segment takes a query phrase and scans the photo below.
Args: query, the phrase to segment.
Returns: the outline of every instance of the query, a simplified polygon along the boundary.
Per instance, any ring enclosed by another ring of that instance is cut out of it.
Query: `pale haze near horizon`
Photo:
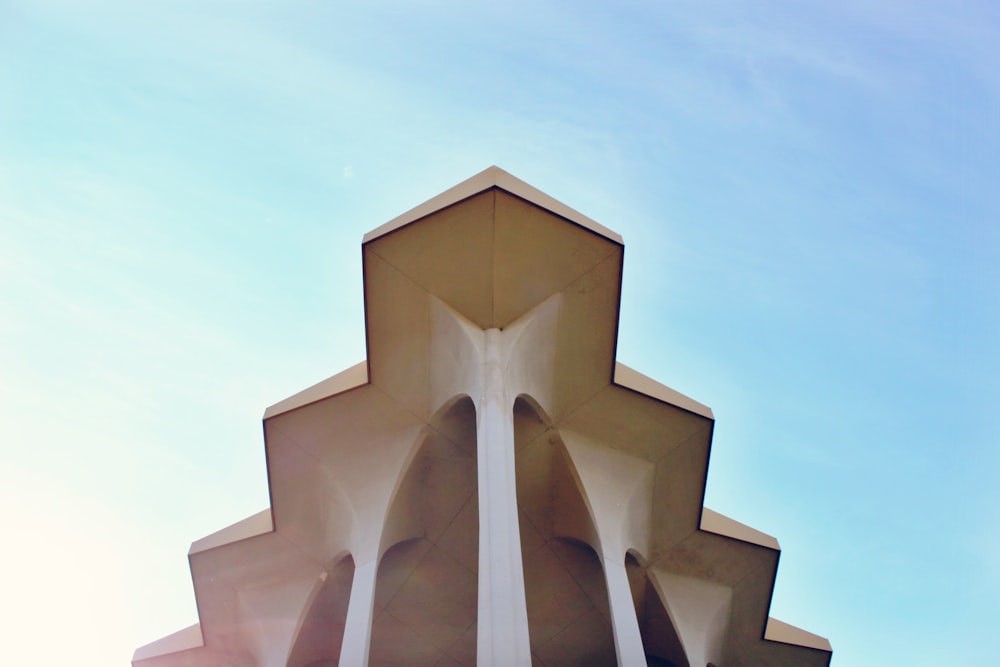
[[[260,417],[266,406],[365,358],[359,241],[365,232],[494,163],[622,235],[626,243],[618,359],[713,408],[717,419],[705,505],[777,537],[783,547],[771,615],[831,639],[835,666],[991,664],[1000,590],[1000,355],[1000,194],[1000,7],[991,3],[544,3],[70,2],[0,3],[0,497],[8,509],[0,613],[9,664],[127,665],[134,648],[198,621],[185,555],[190,542],[268,506]]]

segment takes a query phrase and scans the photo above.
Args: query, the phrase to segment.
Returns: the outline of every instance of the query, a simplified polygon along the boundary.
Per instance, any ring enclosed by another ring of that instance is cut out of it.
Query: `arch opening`
[[[370,667],[447,663],[474,666],[476,658],[476,631],[478,571],[478,509],[475,405],[465,395],[449,402],[432,418],[427,433],[403,479],[389,512],[388,522],[395,524],[395,544],[386,544],[379,563],[374,596],[374,610],[369,661]]]
[[[617,661],[603,569],[596,550],[596,531],[569,466],[568,456],[557,431],[526,397],[520,396],[514,402],[515,457],[519,525],[531,648],[534,659],[550,667],[585,665],[616,667]]]
[[[318,583],[312,595],[302,618],[286,663],[287,667],[335,667],[338,663],[342,645],[348,605],[355,567],[354,559],[348,554],[336,559]]]
[[[688,659],[678,634],[659,595],[650,579],[646,564],[642,564],[633,551],[629,550],[626,555],[625,564],[648,667],[690,667]]]

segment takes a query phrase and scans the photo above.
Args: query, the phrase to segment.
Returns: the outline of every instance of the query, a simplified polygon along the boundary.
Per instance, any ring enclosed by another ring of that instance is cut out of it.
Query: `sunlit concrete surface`
[[[136,667],[279,667],[453,665],[490,667],[594,665],[704,667],[829,665],[831,650],[827,640],[767,616],[780,551],[776,539],[702,507],[714,417],[709,408],[615,361],[623,249],[621,237],[494,166],[368,234],[362,242],[368,359],[267,409],[263,419],[272,508],[195,542],[188,553],[201,622],[135,651]]]

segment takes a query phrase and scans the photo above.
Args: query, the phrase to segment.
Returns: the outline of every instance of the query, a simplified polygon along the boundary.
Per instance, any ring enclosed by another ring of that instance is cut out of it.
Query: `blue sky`
[[[625,236],[626,254],[618,356],[627,364],[713,407],[717,420],[706,505],[778,537],[784,549],[771,614],[831,638],[836,666],[995,664],[992,637],[1000,614],[1000,194],[1000,6],[989,2],[515,2],[480,4],[428,0],[404,3],[19,1],[0,1],[0,478],[7,519],[0,621],[8,632],[4,654],[14,664],[126,665],[134,648],[197,620],[185,556],[188,543],[268,505],[260,421],[264,407],[364,358],[359,244],[363,233],[494,163]]]

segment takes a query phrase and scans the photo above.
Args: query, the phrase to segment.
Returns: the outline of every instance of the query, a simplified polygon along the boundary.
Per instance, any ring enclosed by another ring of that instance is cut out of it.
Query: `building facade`
[[[826,640],[767,616],[780,551],[775,539],[702,507],[714,420],[711,409],[630,369],[615,360],[623,250],[621,237],[494,166],[366,235],[362,244],[368,360],[266,409],[263,428],[272,508],[193,543],[189,555],[200,623],[135,651],[135,667],[385,667],[399,665],[455,665],[491,667],[592,665],[701,667],[828,666],[832,652]]]

